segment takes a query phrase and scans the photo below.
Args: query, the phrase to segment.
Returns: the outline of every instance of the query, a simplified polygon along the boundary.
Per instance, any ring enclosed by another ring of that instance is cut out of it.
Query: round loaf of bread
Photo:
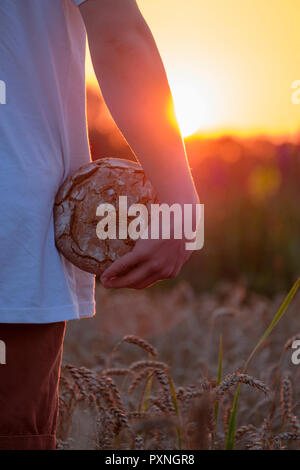
[[[128,207],[133,204],[145,204],[150,215],[150,204],[158,202],[152,185],[146,178],[142,168],[137,162],[116,158],[102,158],[79,168],[74,174],[67,179],[59,190],[55,199],[54,214],[55,240],[57,248],[68,260],[81,269],[93,274],[100,275],[117,259],[131,250],[136,242],[130,238],[118,239],[119,215],[119,196],[127,196],[127,203]],[[102,240],[97,237],[96,228],[101,218],[96,213],[98,205],[107,203],[113,205],[116,211],[116,228],[117,238]]]

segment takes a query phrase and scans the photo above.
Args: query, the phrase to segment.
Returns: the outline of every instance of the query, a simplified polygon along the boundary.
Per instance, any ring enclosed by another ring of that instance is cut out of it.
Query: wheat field
[[[279,293],[271,299],[251,292],[242,284],[219,283],[211,292],[196,293],[187,282],[183,281],[166,290],[153,288],[143,291],[124,290],[114,291],[106,290],[98,283],[96,288],[97,314],[94,318],[70,322],[67,329],[60,386],[60,411],[57,449],[122,449],[170,450],[225,449],[231,410],[237,385],[242,384],[237,413],[234,449],[298,449],[300,438],[300,392],[299,380],[300,366],[293,365],[291,359],[293,339],[300,338],[298,318],[300,298],[296,296],[285,315],[257,353],[246,373],[243,366],[252,349],[273,318],[286,293]],[[223,356],[220,362],[220,350]]]

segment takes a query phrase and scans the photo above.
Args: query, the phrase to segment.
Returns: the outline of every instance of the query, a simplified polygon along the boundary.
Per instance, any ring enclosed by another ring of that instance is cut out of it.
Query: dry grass
[[[187,283],[183,282],[170,290],[150,289],[146,291],[107,291],[97,285],[97,317],[70,323],[66,337],[61,384],[60,417],[58,433],[58,448],[106,449],[223,449],[234,392],[238,383],[243,384],[238,412],[238,427],[236,433],[236,449],[298,449],[300,440],[299,377],[300,368],[291,364],[292,340],[299,338],[298,327],[299,295],[290,307],[288,314],[276,328],[257,355],[247,373],[241,373],[244,361],[269,323],[283,298],[283,293],[271,300],[249,292],[241,285],[219,284],[214,292],[197,295]],[[223,336],[223,379],[217,386],[219,334]],[[215,402],[219,403],[218,423],[215,422]]]

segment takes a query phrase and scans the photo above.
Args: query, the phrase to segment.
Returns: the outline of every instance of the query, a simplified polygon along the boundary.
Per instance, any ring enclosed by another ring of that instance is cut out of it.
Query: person
[[[5,84],[5,103],[0,105],[0,193],[1,197],[0,216],[0,339],[5,346],[5,355],[0,366],[0,449],[56,449],[55,433],[58,405],[58,386],[66,321],[93,316],[95,312],[94,293],[95,278],[72,265],[56,249],[54,240],[53,209],[55,196],[63,181],[80,166],[91,161],[87,134],[85,102],[85,53],[87,36],[96,75],[105,101],[115,121],[157,192],[160,202],[197,205],[198,197],[190,172],[183,141],[175,116],[172,98],[165,70],[153,36],[135,1],[130,0],[0,0],[0,81]],[[131,252],[113,263],[102,275],[101,280],[105,288],[145,288],[160,280],[176,276],[191,254],[185,247],[185,241],[176,239],[140,240]]]

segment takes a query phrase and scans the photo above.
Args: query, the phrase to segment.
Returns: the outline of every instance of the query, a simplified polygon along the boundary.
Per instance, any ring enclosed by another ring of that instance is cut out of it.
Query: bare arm
[[[160,202],[173,203],[198,203],[198,199],[188,165],[184,145],[175,116],[172,98],[165,70],[153,37],[134,0],[88,0],[79,7],[85,23],[93,65],[105,101],[116,123],[141,164],[157,192]],[[135,287],[128,277],[136,264],[141,262],[142,251],[149,251],[150,258],[158,247],[153,243],[139,240],[134,251],[110,267],[104,275],[102,281],[107,276],[120,276],[111,287],[127,287],[126,282]],[[171,271],[176,274],[178,269],[166,269],[166,265],[170,264],[170,258],[161,260],[164,265],[164,273]],[[162,244],[164,250],[171,249],[172,244],[170,240],[156,241]],[[178,261],[179,268],[190,255],[182,250],[182,260]],[[161,271],[157,278],[172,277],[172,273],[166,277]],[[178,246],[172,250],[181,251]]]

